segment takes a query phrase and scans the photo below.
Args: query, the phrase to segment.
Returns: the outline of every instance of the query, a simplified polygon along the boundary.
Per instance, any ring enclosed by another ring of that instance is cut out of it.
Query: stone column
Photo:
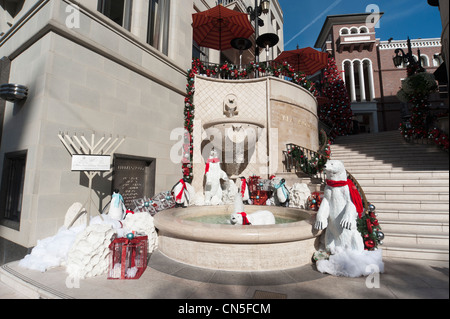
[[[370,101],[373,101],[375,98],[375,87],[374,83],[373,66],[372,61],[369,60],[368,63],[368,77],[369,81],[370,97]]]
[[[360,61],[359,64],[359,72],[360,88],[360,92],[361,102],[365,102],[366,100],[365,83],[364,76],[364,72],[363,61]]]
[[[351,98],[351,102],[356,102],[355,82],[354,67],[353,62],[350,62],[350,86]]]

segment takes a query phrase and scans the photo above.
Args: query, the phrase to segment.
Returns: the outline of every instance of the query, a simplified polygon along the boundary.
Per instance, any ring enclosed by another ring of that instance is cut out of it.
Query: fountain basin
[[[246,212],[250,213],[260,210],[266,209],[272,212],[276,216],[286,218],[294,218],[298,220],[293,222],[266,226],[248,226],[213,224],[197,222],[187,219],[197,216],[232,214],[233,210],[233,205],[227,206],[207,206],[172,209],[161,212],[155,215],[154,222],[159,234],[158,246],[161,253],[176,261],[203,268],[236,271],[260,271],[277,270],[294,268],[311,263],[311,258],[317,247],[319,232],[314,231],[312,226],[315,213],[299,209],[270,206],[246,206]]]

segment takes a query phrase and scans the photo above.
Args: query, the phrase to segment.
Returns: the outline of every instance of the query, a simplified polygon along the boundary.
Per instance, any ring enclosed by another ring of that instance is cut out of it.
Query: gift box
[[[270,198],[272,193],[271,188],[271,184],[270,180],[262,179],[258,176],[250,176],[248,182],[249,186],[250,198],[253,204],[256,205],[266,205],[266,201]]]
[[[147,256],[148,236],[140,236],[132,239],[124,238],[117,238],[113,240],[109,246],[110,252],[110,259],[108,275],[108,279],[139,279],[144,272],[147,266]]]

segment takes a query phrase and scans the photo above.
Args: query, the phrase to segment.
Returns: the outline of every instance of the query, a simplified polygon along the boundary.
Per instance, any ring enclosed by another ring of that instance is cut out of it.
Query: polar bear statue
[[[356,203],[359,211],[362,206],[359,194],[355,195],[356,190],[352,182],[347,179],[346,169],[341,161],[331,160],[326,163],[325,170],[327,181],[327,186],[325,187],[324,196],[317,214],[314,227],[320,231],[326,228],[325,237],[325,246],[328,251],[334,254],[337,248],[358,251],[364,251],[364,245],[362,237],[357,228],[356,223],[358,216],[357,208],[354,203]],[[359,196],[359,203],[356,197]]]
[[[205,191],[205,205],[217,205],[222,203],[223,192],[221,186],[221,180],[229,181],[227,174],[222,170],[220,164],[220,160],[218,157],[217,151],[213,148],[207,161],[206,165],[205,174],[206,178]]]
[[[262,210],[251,214],[246,214],[244,210],[244,205],[241,196],[235,196],[234,212],[231,216],[230,220],[231,224],[236,225],[255,225],[253,226],[262,225],[273,225],[276,223],[274,215],[270,211],[266,211]]]

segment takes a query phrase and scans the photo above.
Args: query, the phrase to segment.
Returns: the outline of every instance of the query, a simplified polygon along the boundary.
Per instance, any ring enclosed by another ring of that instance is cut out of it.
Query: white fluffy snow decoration
[[[148,236],[148,252],[151,253],[157,248],[158,239],[152,216],[147,213],[128,214],[125,220],[121,221],[116,220],[107,215],[97,216],[92,218],[88,227],[80,222],[80,226],[73,226],[69,229],[65,226],[61,227],[56,235],[38,241],[36,247],[34,247],[30,254],[26,256],[19,262],[19,266],[29,269],[44,272],[53,267],[66,266],[66,270],[71,277],[81,279],[106,274],[109,264],[109,246],[116,234],[119,237],[125,237],[127,233],[134,231],[137,233],[143,233]],[[79,211],[81,204],[74,203],[68,211],[69,217],[65,219],[69,224],[72,220],[75,213]],[[128,276],[133,277],[136,275],[131,272]]]
[[[348,249],[344,249],[337,247],[335,253],[331,255],[327,261],[326,259],[317,261],[316,265],[318,270],[323,273],[327,273],[335,276],[352,277],[368,276],[375,272],[384,273],[384,264],[382,260],[382,250],[380,249],[373,251],[359,251]]]
[[[87,222],[87,215],[86,210],[87,209],[83,208],[83,204],[76,202],[67,210],[65,217],[64,225],[66,228],[70,228],[72,221],[73,223],[72,227],[75,227],[83,225],[86,226]],[[74,219],[81,211],[84,211],[83,215],[82,213],[74,222]]]
[[[108,257],[109,253],[109,246],[116,233],[112,226],[107,224],[100,224],[92,223],[82,232],[78,234],[74,243],[68,254],[67,259],[66,272],[73,278],[79,278],[81,279],[93,277],[100,275],[107,274],[109,263]]]
[[[27,255],[19,262],[19,266],[28,269],[44,272],[48,269],[64,265],[67,257],[67,253],[74,243],[76,236],[84,230],[86,226],[84,224],[79,226],[68,229],[64,226],[60,228],[56,235],[38,241],[36,246],[32,249],[31,253]]]

